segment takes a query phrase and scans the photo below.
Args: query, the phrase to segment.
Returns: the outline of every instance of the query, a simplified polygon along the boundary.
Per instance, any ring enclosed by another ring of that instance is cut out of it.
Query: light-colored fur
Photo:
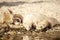
[[[26,14],[24,18],[23,19],[23,26],[27,29],[25,30],[30,30],[31,26],[32,28],[32,24],[33,22],[35,26],[36,24],[36,29],[41,29],[47,27],[50,22],[51,26],[52,26],[58,23],[56,19],[48,17],[44,16],[46,15],[38,14]]]

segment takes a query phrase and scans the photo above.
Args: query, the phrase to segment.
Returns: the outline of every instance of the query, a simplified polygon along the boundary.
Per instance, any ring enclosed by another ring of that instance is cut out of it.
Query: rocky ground
[[[21,14],[23,16],[26,14],[30,13],[39,14],[39,13],[47,16],[50,17],[55,18],[60,24],[60,0],[28,0],[30,1],[26,0],[21,1],[23,0],[0,0],[0,14],[2,13],[6,11],[8,9],[12,10],[14,14]],[[25,28],[21,28],[17,29],[19,28],[15,28],[11,27],[13,28],[9,27],[9,25],[5,23],[0,23],[0,40],[60,40],[60,25],[56,25],[56,26],[51,28],[51,29],[45,31],[41,31],[31,30],[27,31]],[[1,17],[0,17],[1,19],[0,22],[3,22],[2,18],[1,18],[3,16],[0,15]],[[21,26],[21,25],[20,24],[20,26]]]

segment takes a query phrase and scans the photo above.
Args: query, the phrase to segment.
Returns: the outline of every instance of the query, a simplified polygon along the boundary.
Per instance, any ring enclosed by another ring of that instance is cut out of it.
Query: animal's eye
[[[21,23],[21,19],[19,18],[14,18],[13,20],[13,24],[20,24]]]
[[[14,20],[16,20],[18,22],[23,23],[23,17],[21,15],[15,14],[14,16]]]
[[[15,19],[15,21],[20,22],[20,20],[19,19]]]

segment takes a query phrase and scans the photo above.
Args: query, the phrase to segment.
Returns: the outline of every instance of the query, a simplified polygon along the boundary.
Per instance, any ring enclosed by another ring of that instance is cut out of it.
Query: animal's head
[[[39,30],[45,30],[43,31],[47,30],[48,27],[48,30],[51,26],[50,23],[46,20],[44,20],[40,22],[36,25],[36,29]]]

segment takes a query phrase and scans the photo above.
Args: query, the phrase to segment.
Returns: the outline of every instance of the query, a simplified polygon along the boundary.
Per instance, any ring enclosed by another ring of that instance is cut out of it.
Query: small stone
[[[17,32],[17,34],[21,34],[21,32]]]
[[[8,34],[13,35],[15,34],[15,31],[9,31]]]
[[[23,39],[24,40],[30,40],[30,37],[26,35],[26,37],[24,34]]]

